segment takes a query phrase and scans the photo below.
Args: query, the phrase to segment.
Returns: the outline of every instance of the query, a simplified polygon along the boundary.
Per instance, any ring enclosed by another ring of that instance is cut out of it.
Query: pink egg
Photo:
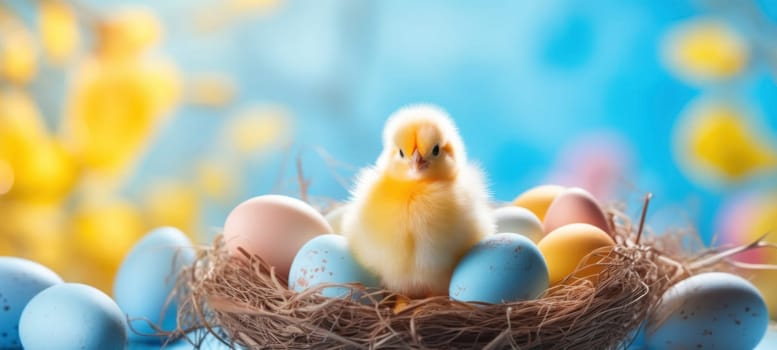
[[[275,267],[277,275],[283,279],[287,278],[291,264],[298,250],[308,241],[317,235],[333,233],[331,227],[320,213],[303,201],[290,197],[278,195],[262,195],[245,201],[232,210],[225,222],[223,235],[228,252],[233,256],[243,257],[237,248],[242,248],[248,252],[259,256],[269,264]]]
[[[543,227],[546,234],[562,226],[575,223],[584,223],[592,225],[599,228],[609,234],[611,231],[604,212],[596,200],[590,193],[583,189],[574,187],[566,190],[557,196],[549,206],[544,219]]]

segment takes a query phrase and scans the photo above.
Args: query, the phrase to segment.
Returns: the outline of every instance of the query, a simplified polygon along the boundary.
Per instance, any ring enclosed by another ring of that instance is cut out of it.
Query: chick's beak
[[[412,170],[416,171],[420,171],[427,168],[429,165],[429,161],[423,158],[418,151],[419,150],[415,150],[412,155],[411,160],[410,166]]]

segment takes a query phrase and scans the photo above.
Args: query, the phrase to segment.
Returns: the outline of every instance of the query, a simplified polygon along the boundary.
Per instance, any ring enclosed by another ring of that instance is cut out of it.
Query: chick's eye
[[[432,153],[434,156],[438,156],[440,151],[439,145],[435,145],[432,151]]]
[[[399,150],[399,154],[401,158],[404,158],[404,154],[402,150],[400,148]]]

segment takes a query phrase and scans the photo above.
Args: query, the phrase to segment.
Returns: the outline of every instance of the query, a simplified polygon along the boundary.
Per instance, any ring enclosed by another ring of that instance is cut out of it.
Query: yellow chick
[[[437,107],[428,105],[417,105],[404,108],[393,114],[386,122],[383,138],[384,149],[374,165],[362,170],[353,191],[349,210],[343,215],[342,230],[349,241],[356,259],[367,268],[380,276],[384,287],[412,298],[447,295],[452,272],[460,258],[475,244],[495,229],[489,206],[489,195],[482,172],[467,161],[463,143],[453,122],[444,111]]]

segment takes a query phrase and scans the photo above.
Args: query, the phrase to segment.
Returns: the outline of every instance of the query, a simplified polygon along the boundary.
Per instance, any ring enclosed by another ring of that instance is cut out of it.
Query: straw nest
[[[693,273],[708,269],[720,260],[709,253],[689,256],[672,234],[662,239],[640,240],[642,224],[637,228],[624,216],[611,209],[609,215],[614,228],[615,250],[593,252],[586,258],[603,267],[596,284],[572,274],[562,284],[552,287],[539,299],[498,304],[463,303],[440,297],[412,301],[399,312],[395,307],[396,296],[385,291],[364,294],[371,302],[364,303],[343,299],[321,297],[315,288],[302,293],[293,292],[260,257],[242,252],[248,260],[228,256],[220,238],[199,253],[198,259],[179,276],[178,287],[180,333],[199,328],[199,341],[208,332],[235,348],[286,349],[290,348],[321,349],[441,349],[462,348],[495,349],[508,348],[531,349],[615,349],[627,347],[640,325],[668,287]]]

